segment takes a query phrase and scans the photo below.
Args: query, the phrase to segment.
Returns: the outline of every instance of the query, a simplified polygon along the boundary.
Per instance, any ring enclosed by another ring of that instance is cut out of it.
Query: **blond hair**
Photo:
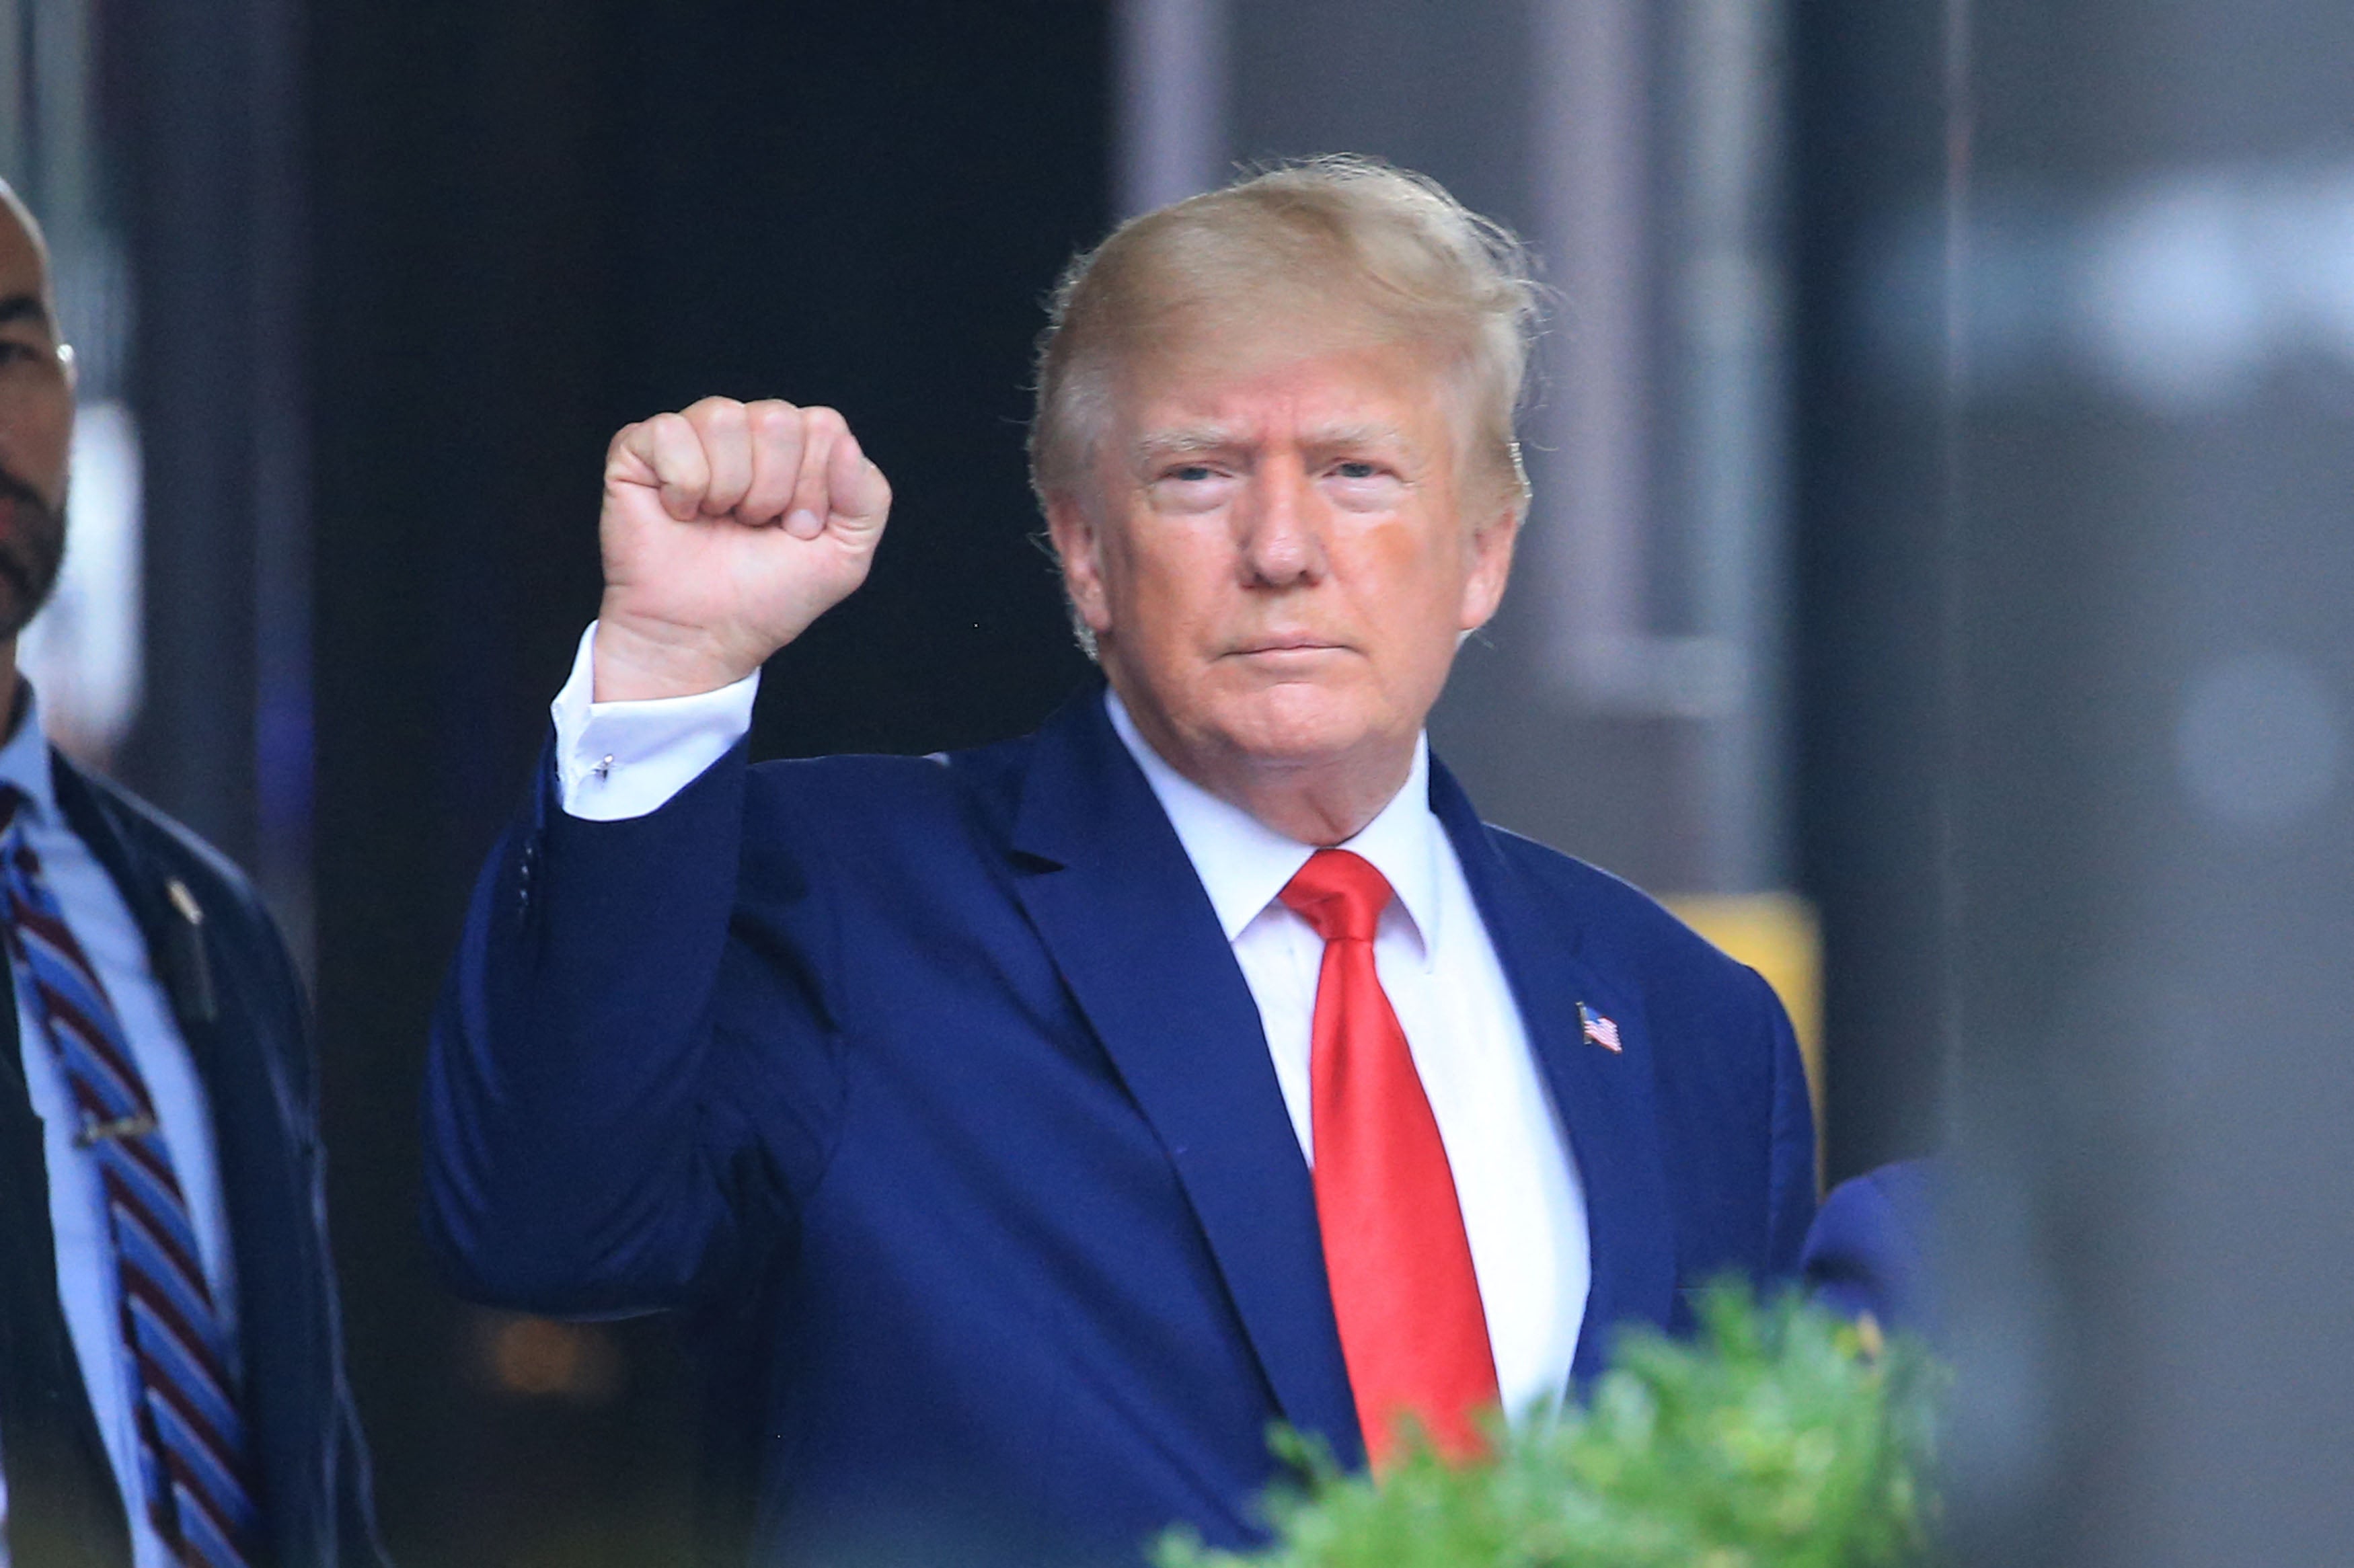
[[[1503,227],[1468,210],[1434,180],[1365,157],[1328,156],[1283,164],[1131,219],[1068,265],[1048,301],[1049,323],[1039,343],[1035,410],[1029,439],[1032,482],[1041,500],[1078,491],[1108,424],[1119,367],[1168,346],[1204,320],[1250,319],[1305,298],[1352,306],[1358,319],[1387,334],[1429,344],[1445,355],[1463,400],[1474,461],[1501,486],[1517,513],[1525,510],[1529,489],[1512,431],[1541,307],[1525,248]]]

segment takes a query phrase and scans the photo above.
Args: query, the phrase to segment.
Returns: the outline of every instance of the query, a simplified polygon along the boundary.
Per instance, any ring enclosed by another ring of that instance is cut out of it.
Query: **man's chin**
[[[30,582],[18,562],[0,555],[0,641],[14,640],[35,617],[46,602],[48,584],[37,585]]]
[[[1228,742],[1236,753],[1257,762],[1277,766],[1310,768],[1378,747],[1384,727],[1357,693],[1310,681],[1274,683],[1234,703],[1221,717]]]
[[[0,641],[11,641],[18,636],[37,612],[39,605],[27,597],[11,578],[0,573]]]
[[[19,502],[7,520],[11,525],[0,533],[0,641],[13,640],[43,608],[54,588],[62,564],[63,543],[61,520],[51,514],[27,515],[28,509]]]

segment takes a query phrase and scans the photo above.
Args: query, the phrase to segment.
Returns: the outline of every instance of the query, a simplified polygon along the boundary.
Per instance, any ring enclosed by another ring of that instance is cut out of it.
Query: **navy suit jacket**
[[[1355,1464],[1363,1453],[1327,1290],[1310,1175],[1278,1089],[1256,1006],[1191,863],[1096,691],[1077,698],[1032,737],[938,758],[842,758],[749,767],[740,747],[651,816],[605,824],[567,817],[548,775],[483,872],[436,1024],[427,1095],[427,1229],[461,1289],[495,1304],[579,1316],[688,1309],[733,1427],[756,1560],[798,1563],[1130,1562],[1172,1521],[1234,1547],[1265,1538],[1253,1499],[1277,1474],[1267,1431],[1287,1421]],[[1797,1051],[1770,990],[1620,881],[1479,821],[1452,777],[1434,762],[1431,800],[1465,867],[1566,1128],[1588,1205],[1594,1278],[1575,1368],[1591,1376],[1618,1323],[1680,1324],[1683,1290],[1723,1274],[1789,1275],[1813,1209],[1812,1132]],[[1618,1023],[1621,1054],[1583,1038],[1581,1001]]]
[[[244,1409],[265,1520],[262,1562],[282,1568],[381,1568],[370,1495],[369,1463],[345,1381],[337,1293],[324,1220],[323,1168],[317,1132],[317,1074],[304,992],[272,919],[238,870],[175,821],[51,753],[59,809],[115,884],[138,925],[209,1101],[236,1275]],[[96,1425],[85,1398],[69,1415],[99,1473],[108,1473]],[[9,1056],[17,1051],[14,1004],[0,1002]],[[199,919],[169,891],[176,882]],[[46,1224],[46,1198],[33,1215]]]

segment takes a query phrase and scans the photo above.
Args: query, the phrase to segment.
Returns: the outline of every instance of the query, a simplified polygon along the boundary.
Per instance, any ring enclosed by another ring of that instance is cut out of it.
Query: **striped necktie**
[[[243,1423],[226,1362],[223,1326],[202,1267],[189,1213],[149,1094],[101,982],[68,926],[16,817],[17,794],[6,790],[0,804],[9,825],[0,840],[0,892],[7,905],[7,943],[18,981],[70,1087],[82,1123],[75,1143],[97,1164],[117,1264],[120,1323],[128,1365],[136,1377],[135,1411],[145,1500],[154,1527],[186,1568],[249,1568],[257,1520]]]

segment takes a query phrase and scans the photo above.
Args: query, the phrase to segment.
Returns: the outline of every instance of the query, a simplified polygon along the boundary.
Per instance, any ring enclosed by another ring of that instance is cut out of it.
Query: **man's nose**
[[[1236,515],[1241,561],[1251,586],[1287,587],[1320,579],[1325,570],[1320,500],[1301,466],[1296,463],[1264,464],[1254,477]]]

